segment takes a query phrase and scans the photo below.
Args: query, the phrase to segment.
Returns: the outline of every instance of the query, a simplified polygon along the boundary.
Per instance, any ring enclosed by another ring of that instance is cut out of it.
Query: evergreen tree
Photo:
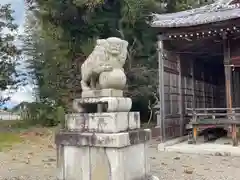
[[[38,88],[38,95],[41,102],[53,102],[70,110],[72,106],[72,100],[80,96],[81,89],[80,84],[80,67],[83,62],[91,52],[95,44],[96,39],[114,36],[127,40],[129,42],[128,57],[125,68],[128,81],[128,85],[124,93],[133,98],[136,109],[147,109],[149,99],[154,101],[157,93],[158,75],[156,45],[156,32],[151,28],[147,22],[152,12],[174,12],[188,5],[182,3],[183,0],[173,1],[167,1],[167,10],[162,5],[165,1],[157,0],[65,0],[60,1],[52,0],[45,1],[39,0],[29,0],[29,11],[30,15],[27,17],[25,43],[25,52],[28,57],[29,67],[31,70],[31,74]]]
[[[0,91],[2,92],[10,87],[14,87],[18,83],[16,70],[15,68],[17,64],[17,59],[19,58],[20,52],[14,43],[15,40],[17,35],[17,26],[18,25],[14,24],[14,19],[12,15],[13,13],[9,4],[5,5],[0,5]],[[0,99],[0,104],[4,103],[9,97],[5,97],[1,96]]]

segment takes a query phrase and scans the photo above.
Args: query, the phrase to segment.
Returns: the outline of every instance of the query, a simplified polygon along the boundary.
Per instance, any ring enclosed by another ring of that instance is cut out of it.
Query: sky
[[[15,19],[15,22],[19,25],[18,32],[20,34],[24,33],[25,12],[25,5],[24,0],[0,0],[0,4],[10,4],[12,5],[12,9],[15,11],[13,15]],[[30,84],[27,85],[23,87],[19,87],[15,92],[11,93],[11,100],[4,106],[7,107],[11,107],[18,104],[23,101],[31,102],[34,101],[33,92],[33,86]],[[19,70],[24,71],[25,71],[24,62],[24,60],[22,60],[21,66],[17,67]],[[6,96],[10,92],[6,91],[2,94]]]

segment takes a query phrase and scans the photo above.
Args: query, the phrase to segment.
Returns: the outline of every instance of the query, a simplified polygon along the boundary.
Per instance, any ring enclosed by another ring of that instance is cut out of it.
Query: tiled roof
[[[231,0],[221,0],[212,4],[200,7],[195,9],[183,11],[175,13],[161,14],[153,14],[152,16],[153,18],[151,24],[152,27],[168,28],[175,27],[184,27],[193,26],[211,23],[216,22],[233,19],[240,18],[240,4],[231,4]]]

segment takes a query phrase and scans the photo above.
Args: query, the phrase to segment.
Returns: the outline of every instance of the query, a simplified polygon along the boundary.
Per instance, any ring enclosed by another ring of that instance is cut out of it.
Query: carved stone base
[[[101,90],[91,90],[83,91],[82,94],[82,98],[91,98],[106,97],[123,97],[123,92],[122,90],[110,89],[103,89]]]
[[[131,130],[139,129],[140,127],[140,113],[138,112],[115,112],[110,113],[106,112],[104,113],[78,113],[68,114],[65,116],[67,128],[67,130],[71,131],[78,130],[76,131],[86,132],[107,133],[116,133]]]
[[[118,97],[101,97],[99,98],[87,98],[75,99],[73,103],[73,108],[78,112],[84,112],[84,109],[87,109],[86,105],[106,105],[105,107],[105,111],[108,112],[129,112],[132,106],[132,101],[130,98]]]
[[[144,143],[129,146],[122,148],[110,148],[90,146],[81,147],[71,146],[58,146],[58,179],[61,180],[145,180],[149,179],[149,174],[150,170],[149,165],[147,162],[146,149],[146,144]]]
[[[56,136],[55,141],[57,145],[72,146],[80,147],[83,146],[107,147],[112,148],[120,148],[137,144],[141,143],[145,143],[145,142],[150,140],[151,138],[151,131],[148,129],[144,129],[146,130],[138,129],[140,130],[136,130],[118,133],[100,133],[84,132],[80,132],[60,131]]]
[[[137,180],[146,180],[150,178],[149,171],[150,173],[149,163],[147,163],[147,157],[146,153],[147,143],[151,138],[151,131],[148,129],[140,129],[140,117],[139,112],[114,112],[110,113],[106,112],[107,113],[78,113],[66,115],[66,128],[60,131],[56,134],[55,141],[57,148],[57,156],[58,180]]]

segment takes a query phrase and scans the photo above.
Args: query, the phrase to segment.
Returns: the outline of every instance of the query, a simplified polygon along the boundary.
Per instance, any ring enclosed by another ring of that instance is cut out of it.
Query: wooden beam
[[[209,56],[209,55],[213,56],[222,55],[222,39],[220,42],[216,42],[217,39],[212,39],[210,40],[202,40],[190,42],[182,40],[167,40],[166,42],[166,46],[164,47],[170,51],[174,51],[178,53],[187,54],[195,54],[204,55],[204,54]],[[209,48],[210,47],[212,48]]]
[[[165,111],[164,94],[164,45],[163,36],[158,36],[158,73],[158,89],[160,104],[160,119],[158,119],[158,125],[160,125],[161,133],[162,139],[161,137],[162,142],[165,142],[166,138],[165,125]]]
[[[166,34],[162,33],[157,36],[158,37],[158,41],[169,40],[170,39]]]
[[[234,19],[225,21],[217,22],[209,24],[197,25],[197,26],[179,27],[161,28],[155,27],[159,33],[160,32],[171,34],[179,33],[181,32],[188,33],[200,31],[213,31],[217,29],[225,28],[234,26],[239,27],[240,21],[240,19],[238,18],[236,19]]]
[[[159,76],[158,80],[159,82],[158,89],[159,97],[160,103],[159,101],[160,107],[160,111],[159,109],[160,115],[160,119],[158,118],[157,122],[160,127],[161,131],[161,141],[164,142],[165,142],[166,137],[165,136],[165,112],[164,103],[164,71],[164,46],[162,36],[158,36],[158,66]]]
[[[184,128],[183,113],[184,112],[183,107],[183,102],[182,87],[182,76],[181,61],[180,55],[178,54],[177,56],[179,69],[178,82],[178,87],[179,97],[180,95],[178,105],[179,106],[180,118],[180,136],[183,136],[184,134]]]
[[[232,70],[230,64],[231,66],[230,47],[229,38],[228,38],[225,36],[223,36],[223,41],[224,59],[224,63],[225,75],[225,79],[226,97],[226,106],[229,110],[229,113],[231,113],[233,112],[232,107]],[[232,132],[232,136],[233,146],[237,146],[238,144],[238,142],[236,134],[237,132],[236,133],[237,127],[236,129],[236,124],[232,124],[231,128]],[[230,117],[227,118],[230,120]]]
[[[192,99],[192,108],[195,109],[196,108],[196,104],[195,89],[195,77],[194,73],[195,75],[194,68],[194,59],[192,59],[191,62],[191,68],[192,80],[191,78],[192,82],[192,96],[193,94]]]

